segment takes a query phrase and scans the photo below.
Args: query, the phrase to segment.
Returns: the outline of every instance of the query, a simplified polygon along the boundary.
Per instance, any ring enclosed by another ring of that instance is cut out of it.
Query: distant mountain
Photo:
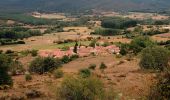
[[[165,10],[170,9],[170,0],[0,0],[0,11],[33,11],[37,10],[44,11],[79,11],[92,9],[107,10],[112,10],[125,11],[140,10],[144,10],[148,9],[156,11],[157,10]]]

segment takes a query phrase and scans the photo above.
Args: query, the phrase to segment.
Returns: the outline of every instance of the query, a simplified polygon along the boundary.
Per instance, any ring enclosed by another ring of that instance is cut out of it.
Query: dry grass
[[[26,44],[16,45],[10,45],[4,46],[0,46],[0,50],[5,50],[5,51],[10,49],[11,50],[19,51],[23,50],[32,49],[54,49],[60,47],[60,45],[58,46],[59,45],[52,43],[55,41],[60,40],[71,39],[76,40],[81,38],[85,39],[84,38],[88,37],[90,32],[92,31],[90,30],[86,27],[67,27],[63,29],[66,31],[67,31],[69,32],[63,32],[48,34],[42,35],[44,36],[39,36],[31,37],[27,39],[23,40],[27,43]],[[75,30],[73,31],[68,31],[69,30]],[[77,34],[80,33],[81,33],[81,35]]]

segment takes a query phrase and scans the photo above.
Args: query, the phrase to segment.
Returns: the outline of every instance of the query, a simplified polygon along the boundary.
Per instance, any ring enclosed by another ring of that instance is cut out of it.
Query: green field
[[[32,49],[41,50],[50,49],[54,49],[68,47],[73,47],[75,44],[75,42],[72,42],[70,43],[56,44],[44,45],[40,45],[36,46],[38,45],[32,47]],[[89,45],[90,43],[90,41],[85,41],[81,42],[81,45]]]

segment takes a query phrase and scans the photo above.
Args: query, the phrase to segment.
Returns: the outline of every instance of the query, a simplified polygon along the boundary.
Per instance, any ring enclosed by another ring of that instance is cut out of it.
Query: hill
[[[169,10],[170,2],[169,0],[0,0],[0,7],[1,11],[9,11],[33,11],[37,10],[42,11],[56,11],[54,12],[58,11],[61,12],[61,11],[65,12],[66,11],[79,11],[92,9],[105,10],[110,10],[127,11],[148,10],[155,10],[153,11],[162,10]]]

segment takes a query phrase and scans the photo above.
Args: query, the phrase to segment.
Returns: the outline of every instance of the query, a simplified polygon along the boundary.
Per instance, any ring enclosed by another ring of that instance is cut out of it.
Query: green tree
[[[76,43],[73,50],[74,53],[78,53],[77,52],[78,43],[76,41]]]
[[[4,54],[0,54],[0,85],[8,85],[12,86],[13,82],[10,75],[8,73],[8,69],[9,71],[10,64],[12,61],[9,57]]]
[[[168,62],[170,58],[170,54],[168,50],[162,47],[158,47],[157,46],[153,47],[149,47],[143,50],[142,53],[140,63],[140,65],[142,68],[149,69],[161,70],[161,71],[167,68],[168,66]]]
[[[62,64],[60,60],[58,59],[56,59],[52,57],[44,57],[46,58],[40,57],[38,57],[32,61],[29,67],[29,69],[31,72],[35,72],[41,74],[45,73],[46,72],[50,71],[56,68],[61,67],[61,63]]]
[[[139,36],[141,37],[138,37],[132,40],[130,44],[130,49],[134,52],[132,53],[136,54],[140,52],[145,48],[149,46],[154,46],[155,44],[149,37],[143,36]]]
[[[129,48],[129,44],[121,44],[120,51],[121,56],[122,55],[126,55],[129,51],[130,49]]]
[[[61,86],[57,89],[58,91],[58,95],[57,97],[61,100],[104,100],[104,89],[103,84],[98,78],[92,77],[85,78],[79,77],[69,77],[65,78],[61,84]]]

